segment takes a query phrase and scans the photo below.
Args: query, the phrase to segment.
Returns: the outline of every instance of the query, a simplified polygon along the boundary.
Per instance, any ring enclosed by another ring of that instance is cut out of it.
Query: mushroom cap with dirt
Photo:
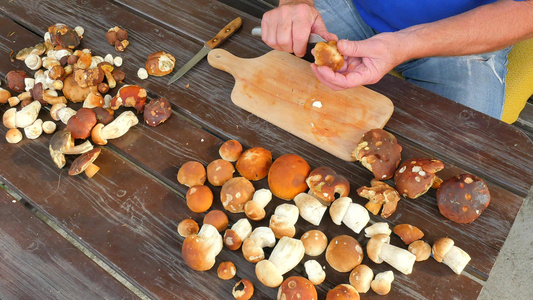
[[[324,201],[329,203],[333,202],[336,198],[340,197],[344,197],[348,196],[350,189],[350,185],[348,181],[344,176],[337,174],[334,170],[329,167],[324,166],[315,169],[310,173],[306,180],[306,182],[310,189],[313,195]]]
[[[247,179],[243,177],[234,177],[226,182],[222,187],[220,194],[220,198],[224,208],[230,212],[235,213],[244,212],[244,207],[245,203],[251,200],[255,191],[253,184]]]
[[[81,155],[73,161],[69,170],[68,174],[72,176],[77,175],[85,171],[86,175],[91,178],[98,172],[100,168],[93,163],[97,158],[100,154],[102,149],[100,148],[95,148]]]
[[[309,280],[301,276],[291,276],[284,280],[280,286],[278,290],[277,299],[288,300],[296,300],[300,299],[313,300],[318,300],[318,295],[316,289],[313,283]]]
[[[401,160],[401,155],[402,147],[397,142],[396,138],[390,133],[382,129],[371,129],[363,135],[357,147],[352,154],[353,158],[361,162],[363,166],[364,166],[371,171],[377,180],[386,180],[392,178]]]
[[[397,191],[403,196],[414,199],[422,195],[428,191],[437,180],[441,180],[434,174],[443,169],[444,165],[440,160],[427,158],[413,158],[403,162],[395,174],[394,179]]]
[[[178,171],[177,178],[178,182],[189,187],[196,185],[201,185],[205,183],[206,179],[206,170],[202,163],[195,161],[188,161],[182,165]]]

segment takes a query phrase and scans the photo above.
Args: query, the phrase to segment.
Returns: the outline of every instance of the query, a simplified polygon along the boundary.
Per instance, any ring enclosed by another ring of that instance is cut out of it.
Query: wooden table
[[[172,103],[173,115],[166,123],[153,128],[140,123],[121,138],[110,141],[97,161],[102,170],[89,180],[85,175],[71,176],[55,166],[48,154],[49,134],[34,140],[25,139],[14,145],[0,139],[0,180],[22,199],[17,201],[0,189],[0,299],[117,299],[141,297],[160,299],[231,299],[232,286],[242,278],[250,279],[256,285],[255,299],[274,299],[278,290],[265,287],[255,278],[254,265],[243,259],[241,252],[223,249],[217,258],[217,264],[229,260],[237,264],[237,276],[228,282],[218,279],[215,268],[205,272],[192,271],[181,258],[182,238],[176,233],[176,225],[188,216],[201,224],[204,214],[190,213],[184,198],[187,188],[176,181],[179,166],[192,159],[206,165],[219,157],[218,148],[226,139],[237,139],[247,148],[258,146],[271,150],[275,159],[285,153],[295,153],[306,159],[312,167],[329,166],[349,179],[352,188],[351,197],[359,204],[367,203],[354,192],[358,187],[370,184],[371,173],[359,164],[343,161],[240,109],[231,103],[230,96],[234,81],[230,74],[211,68],[205,59],[174,84],[167,87],[168,77],[141,80],[135,75],[150,53],[161,50],[174,54],[178,67],[189,59],[222,27],[237,16],[243,17],[243,27],[221,47],[241,57],[258,57],[271,49],[250,34],[251,28],[260,24],[259,20],[213,0],[179,1],[113,1],[95,0],[73,1],[32,1],[14,0],[0,3],[0,72],[3,76],[10,70],[18,68],[29,71],[21,61],[9,61],[10,52],[39,43],[48,27],[57,22],[83,27],[86,31],[81,45],[99,55],[118,54],[105,40],[105,32],[116,24],[128,30],[130,45],[121,55],[124,59],[123,70],[128,84],[139,84],[148,90],[149,98],[164,97]],[[392,225],[408,223],[422,228],[429,243],[447,235],[473,257],[462,276],[456,275],[446,266],[431,259],[416,264],[413,273],[407,276],[396,271],[392,292],[384,298],[446,299],[451,298],[472,299],[478,296],[493,266],[533,181],[533,142],[513,127],[464,107],[391,76],[387,76],[371,88],[389,97],[395,105],[395,112],[385,128],[396,136],[403,147],[403,158],[432,157],[442,159],[447,167],[438,174],[445,179],[464,172],[472,173],[484,179],[490,187],[492,198],[491,206],[471,225],[459,225],[446,220],[438,211],[433,190],[416,200],[402,199],[395,214],[387,219],[372,215],[372,222],[385,221]],[[351,234],[364,246],[367,240],[344,226],[335,226],[327,215],[319,227],[330,239],[341,234]],[[322,300],[331,287],[348,282],[348,273],[339,273],[326,266],[327,280],[317,287]],[[44,218],[86,250],[87,256],[21,206],[22,203]],[[385,264],[374,264],[366,257],[363,262],[377,272],[393,269]],[[314,226],[300,219],[297,224],[297,237]],[[216,197],[212,209],[223,209],[219,199],[220,188],[210,186]],[[268,217],[282,200],[274,199],[266,208]],[[302,264],[285,276],[304,275]],[[231,224],[245,215],[227,213]],[[254,183],[256,189],[269,187],[265,179]],[[370,291],[361,298],[383,298]],[[110,274],[123,279],[127,286],[119,284]],[[399,238],[393,235],[391,243],[401,246]],[[268,224],[268,220],[252,223],[254,227]],[[43,121],[50,118],[46,110],[41,110]],[[90,257],[96,258],[107,270],[101,269]],[[0,135],[5,135],[7,129],[0,125]],[[5,104],[0,106],[1,113],[10,108]],[[323,255],[317,260],[327,266]],[[75,158],[69,155],[67,165]]]

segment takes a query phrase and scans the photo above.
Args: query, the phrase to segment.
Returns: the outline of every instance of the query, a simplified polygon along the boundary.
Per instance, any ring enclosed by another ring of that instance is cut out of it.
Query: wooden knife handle
[[[213,38],[205,43],[205,47],[209,48],[207,49],[212,49],[218,46],[225,40],[241,27],[242,23],[242,18],[238,17],[228,24]]]

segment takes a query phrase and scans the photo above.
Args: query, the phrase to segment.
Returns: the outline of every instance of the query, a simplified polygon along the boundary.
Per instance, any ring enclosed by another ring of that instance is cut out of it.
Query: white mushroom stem
[[[253,201],[257,203],[259,207],[263,208],[264,209],[272,199],[272,193],[270,190],[266,189],[260,189],[255,192],[251,201]]]
[[[456,246],[452,246],[450,249],[443,257],[442,263],[448,266],[457,274],[461,274],[463,270],[469,262],[471,258],[465,251]]]
[[[252,200],[247,202],[244,207],[245,213],[247,217],[255,221],[262,220],[266,214],[264,209],[269,202],[270,202],[272,198],[272,194],[270,190],[266,189],[260,189],[256,191],[255,190]]]
[[[242,242],[246,239],[251,235],[252,231],[252,227],[250,223],[247,218],[243,218],[239,220],[230,228],[238,235]]]
[[[37,119],[33,124],[24,128],[24,130],[25,134],[28,139],[37,139],[42,134],[43,130],[42,126],[43,122],[41,119]]]
[[[104,125],[100,123],[95,126],[92,130],[105,142],[102,144],[106,144],[108,139],[115,139],[120,137],[126,133],[131,127],[139,123],[137,116],[131,111],[125,111],[116,118],[110,123],[104,126]],[[98,144],[102,145],[101,141],[95,141],[95,136],[93,133],[93,141]]]
[[[288,272],[298,265],[303,258],[305,253],[305,249],[302,240],[286,237],[282,237],[274,248],[268,260],[272,262],[275,265],[282,275]]]
[[[299,214],[299,210],[296,205],[288,204],[281,204],[276,208],[274,213],[271,217],[270,221],[269,226],[275,234],[276,238],[280,238],[284,236],[292,237],[295,233],[295,226],[294,226],[298,219]]]
[[[389,244],[391,237],[384,234],[377,234],[371,238],[367,244],[367,252],[370,259],[378,264],[384,261],[402,273],[407,275],[411,274],[414,263],[416,259],[416,256],[407,250]]]
[[[355,232],[358,233],[367,225],[370,220],[370,217],[367,209],[361,205],[354,203],[350,203],[346,212],[342,220],[344,224]]]
[[[327,209],[327,206],[323,205],[320,201],[306,193],[299,193],[294,199],[294,201],[299,210],[301,217],[305,220],[316,226],[319,225]]]
[[[319,262],[315,260],[309,260],[304,263],[304,267],[307,274],[308,278],[314,285],[318,285],[322,283],[325,279],[326,278],[326,274]]]
[[[15,124],[17,128],[24,128],[34,123],[37,119],[39,112],[41,108],[41,105],[39,101],[33,101],[28,105],[24,107],[19,111],[16,112],[15,117]]]
[[[245,239],[242,245],[242,250],[244,258],[249,262],[256,263],[264,259],[265,257],[263,249],[265,247],[272,247],[276,244],[276,239],[273,231],[268,227],[257,227],[252,233],[249,238]]]
[[[58,118],[65,124],[67,124],[69,119],[77,113],[75,110],[69,107],[65,107],[65,108],[58,110],[57,113]]]
[[[16,108],[11,108],[7,110],[6,110],[3,115],[3,124],[6,128],[11,129],[16,128],[15,117],[17,110]]]
[[[366,228],[365,229],[365,237],[370,238],[375,235],[378,234],[383,234],[390,235],[392,232],[390,228],[388,223],[384,222],[378,222]]]
[[[344,217],[347,211],[349,206],[352,202],[352,199],[348,197],[341,197],[337,199],[331,204],[329,212],[333,222],[337,225],[341,225]]]
[[[213,261],[213,265],[217,255],[220,253],[223,247],[223,242],[222,237],[219,233],[217,229],[213,226],[209,224],[203,224],[197,236],[202,239],[205,246],[206,251],[205,256],[208,259]]]

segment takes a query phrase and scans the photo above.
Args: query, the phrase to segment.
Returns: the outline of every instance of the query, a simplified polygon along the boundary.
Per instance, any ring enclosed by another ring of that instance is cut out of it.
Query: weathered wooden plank
[[[34,216],[4,190],[0,187],[0,298],[5,300],[16,299],[136,299],[135,295],[112,277],[56,232]]]

